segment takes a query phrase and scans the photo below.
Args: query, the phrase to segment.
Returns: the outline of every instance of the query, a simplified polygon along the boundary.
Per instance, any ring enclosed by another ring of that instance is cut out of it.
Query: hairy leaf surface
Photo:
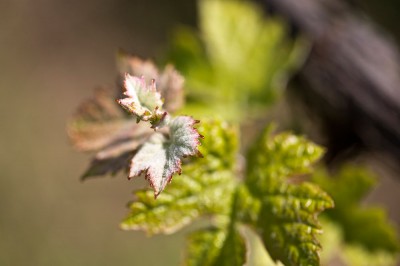
[[[201,152],[206,155],[205,158],[193,158],[183,166],[182,175],[175,178],[173,182],[158,196],[157,200],[154,199],[153,192],[149,190],[143,190],[135,192],[136,198],[130,205],[130,213],[120,226],[127,230],[143,230],[150,234],[159,233],[172,233],[186,225],[202,215],[228,215],[231,204],[233,191],[236,185],[236,181],[233,172],[234,161],[237,150],[237,137],[234,130],[224,123],[216,121],[205,121],[199,125],[199,132],[212,137],[202,140]]]
[[[167,137],[161,133],[156,133],[151,136],[132,159],[130,169],[129,178],[138,176],[143,172],[145,172],[146,176],[154,190],[156,198],[164,189],[167,183],[171,181],[173,174],[177,173],[181,173],[181,161],[183,157],[197,155],[201,154],[198,149],[200,143],[199,139],[201,135],[198,132],[193,126],[197,121],[190,117],[186,116],[178,116],[169,123],[169,133]]]
[[[144,77],[140,78],[126,74],[124,82],[125,91],[124,95],[128,97],[118,100],[118,103],[131,113],[137,116],[138,121],[142,120],[147,121],[153,117],[160,116],[158,109],[162,107],[163,102],[161,100],[161,96],[159,92],[157,92],[156,87],[155,80],[152,80],[148,85],[145,80]]]
[[[118,67],[122,81],[123,81],[126,73],[127,73],[133,76],[141,77],[143,76],[146,82],[149,83],[154,79],[156,82],[157,89],[160,93],[164,102],[163,108],[169,112],[174,112],[181,108],[184,102],[184,92],[183,94],[184,78],[180,74],[172,65],[167,65],[161,74],[159,72],[157,68],[151,60],[143,60],[139,58],[120,51],[117,60]]]

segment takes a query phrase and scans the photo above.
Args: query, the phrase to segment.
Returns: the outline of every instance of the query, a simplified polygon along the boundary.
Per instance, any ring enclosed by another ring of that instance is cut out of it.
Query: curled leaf
[[[152,61],[148,60],[143,60],[138,57],[119,51],[117,58],[117,64],[122,81],[125,77],[126,72],[127,73],[133,76],[143,77],[147,83],[156,80],[156,84],[158,91],[159,91],[164,102],[164,109],[169,112],[173,112],[181,108],[184,102],[184,95],[183,91],[184,79],[180,73],[171,65],[166,66],[162,73],[160,73]]]
[[[125,90],[124,95],[128,97],[118,100],[118,103],[127,110],[133,114],[137,116],[137,120],[140,121],[140,120],[147,121],[158,118],[164,114],[160,111],[158,109],[162,107],[161,95],[156,91],[156,87],[155,80],[152,80],[148,86],[144,78],[145,77],[140,78],[132,76],[127,74],[124,82]]]
[[[194,125],[197,121],[190,117],[186,116],[178,116],[169,123],[169,132],[166,134],[155,132],[145,144],[144,144],[133,158],[131,162],[129,177],[139,176],[143,171],[154,190],[155,196],[156,197],[162,192],[166,185],[172,178],[175,173],[181,173],[181,161],[183,157],[197,155],[202,156],[198,149],[200,143],[199,139],[201,136],[194,127]]]

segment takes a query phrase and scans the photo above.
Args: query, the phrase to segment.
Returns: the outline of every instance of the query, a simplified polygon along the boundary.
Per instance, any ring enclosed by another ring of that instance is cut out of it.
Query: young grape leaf
[[[143,172],[145,172],[146,176],[154,190],[155,196],[156,197],[163,191],[167,183],[171,181],[173,174],[177,173],[181,174],[181,161],[183,157],[198,155],[202,156],[198,148],[200,144],[199,138],[202,137],[193,126],[197,121],[190,117],[186,116],[178,116],[169,123],[169,133],[166,137],[163,133],[154,133],[149,140],[144,144],[133,158],[131,164],[129,178],[138,176]]]
[[[201,266],[205,265],[214,266],[224,265],[229,266],[240,266],[244,265],[246,257],[246,248],[244,239],[235,228],[226,229],[212,228],[200,230],[191,234],[188,239],[188,247],[185,261],[185,265],[192,266]]]
[[[161,117],[165,117],[166,113],[157,110],[161,108],[163,103],[161,99],[161,95],[156,89],[155,80],[152,80],[148,86],[143,76],[140,78],[126,74],[124,82],[125,91],[124,95],[128,97],[118,100],[119,104],[131,113],[137,117],[137,122],[141,121],[151,121],[155,119],[160,119]]]
[[[270,126],[261,137],[254,149],[249,152],[248,157],[247,177],[246,182],[253,193],[257,190],[263,191],[268,189],[269,184],[271,180],[282,179],[286,179],[289,177],[311,173],[313,165],[323,154],[323,149],[305,138],[301,136],[296,136],[289,133],[284,133],[274,136],[272,134],[273,126]]]
[[[121,227],[126,230],[143,230],[150,234],[161,233],[173,233],[202,215],[208,215],[212,214],[221,215],[227,215],[230,209],[232,198],[232,194],[236,184],[233,173],[234,158],[237,151],[237,137],[234,129],[228,127],[226,123],[215,121],[201,123],[199,127],[200,132],[210,137],[202,140],[201,152],[207,155],[204,159],[200,158],[193,158],[183,166],[183,171],[182,175],[174,180],[155,201],[152,190],[142,190],[135,192],[136,200],[130,203],[130,213],[126,219],[122,222]]]
[[[372,252],[383,251],[393,254],[399,252],[400,248],[399,241],[397,238],[395,229],[390,223],[384,210],[380,208],[372,207],[361,207],[361,201],[373,187],[375,185],[376,179],[372,174],[363,168],[351,166],[347,166],[340,170],[337,174],[332,177],[325,171],[321,170],[317,171],[313,176],[313,181],[318,184],[330,194],[335,201],[336,209],[329,210],[325,213],[327,217],[341,227],[344,239],[349,244],[359,245],[367,250]]]
[[[276,261],[280,261],[286,265],[319,265],[319,255],[320,245],[316,236],[322,232],[316,216],[325,209],[333,207],[333,201],[325,192],[315,185],[307,182],[301,182],[289,177],[310,172],[312,165],[322,155],[322,149],[302,137],[297,137],[286,132],[272,137],[271,130],[267,130],[255,147],[249,152],[246,183],[248,191],[242,194],[250,193],[252,200],[243,201],[245,205],[241,208],[244,212],[243,217],[250,219],[250,223],[260,235],[272,259]],[[247,210],[258,213],[246,213]]]
[[[287,265],[319,265],[319,258],[318,253],[321,247],[317,237],[322,232],[317,219],[317,215],[324,210],[333,207],[333,202],[329,196],[323,191],[313,184],[305,182],[299,185],[281,183],[271,187],[261,199],[261,208],[258,221],[257,226],[261,232],[261,237],[272,258],[280,261]]]
[[[167,65],[161,74],[159,72],[157,68],[151,60],[143,60],[135,56],[119,51],[117,58],[118,69],[123,82],[126,72],[132,76],[143,77],[148,84],[154,79],[156,82],[157,90],[159,91],[164,102],[163,109],[169,112],[174,112],[181,108],[184,102],[184,92],[183,94],[184,78],[175,69],[172,65]]]
[[[200,216],[213,214],[222,215],[227,214],[231,201],[231,195],[234,188],[234,184],[232,174],[230,171],[223,170],[217,173],[208,173],[201,169],[195,169],[196,163],[193,165],[183,167],[184,174],[174,180],[163,193],[158,196],[157,200],[154,199],[154,192],[150,190],[142,190],[135,192],[136,198],[130,205],[130,213],[121,224],[121,228],[125,230],[142,230],[150,234],[157,234],[162,233],[167,234],[174,233]]]
[[[134,57],[120,55],[120,71],[139,72],[146,76],[140,78],[125,74],[124,82],[125,98],[118,100],[119,104],[136,117],[137,123],[141,120],[150,122],[152,129],[157,130],[163,128],[163,133],[156,133],[144,124],[136,124],[134,120],[116,104],[114,97],[120,95],[116,90],[115,94],[110,90],[101,89],[97,90],[94,98],[87,101],[83,104],[68,125],[68,133],[75,147],[81,150],[97,152],[89,168],[84,174],[82,178],[86,178],[110,173],[115,174],[122,169],[127,169],[131,160],[130,177],[146,172],[151,184],[155,187],[156,196],[160,193],[175,172],[180,172],[181,158],[190,155],[201,154],[197,149],[199,135],[193,126],[195,120],[185,117],[171,118],[167,111],[162,111],[163,104],[162,95],[165,101],[165,107],[169,110],[176,110],[182,103],[182,95],[183,79],[180,75],[172,66],[168,66],[160,76],[156,67],[149,61],[143,61]],[[161,95],[156,89],[156,81],[151,78],[149,86],[146,82],[149,76],[160,77]],[[153,153],[158,160],[153,161],[154,157],[147,157]]]

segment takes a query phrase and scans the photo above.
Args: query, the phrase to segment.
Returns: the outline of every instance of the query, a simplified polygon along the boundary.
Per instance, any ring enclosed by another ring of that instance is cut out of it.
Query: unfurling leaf
[[[274,136],[268,130],[250,153],[248,163],[248,175],[246,181],[246,188],[242,189],[239,195],[248,199],[238,201],[243,203],[244,212],[242,215],[260,234],[265,246],[273,260],[280,261],[286,265],[319,265],[319,257],[318,253],[321,248],[317,236],[321,232],[319,223],[316,216],[325,209],[334,207],[333,201],[328,195],[316,185],[289,178],[299,174],[309,173],[313,164],[322,155],[322,149],[301,137],[297,137],[288,133],[284,133]]]
[[[118,100],[118,103],[127,110],[136,116],[138,123],[140,120],[147,121],[151,121],[158,120],[165,116],[166,112],[159,111],[163,104],[160,93],[156,89],[155,80],[152,80],[149,85],[145,81],[144,77],[139,78],[127,74],[125,78],[124,83],[125,90],[124,95],[128,97]]]
[[[148,83],[155,79],[156,83],[157,89],[159,91],[164,102],[163,109],[169,112],[174,112],[181,108],[184,102],[184,96],[183,91],[184,79],[172,65],[167,65],[162,73],[160,74],[156,66],[149,60],[143,60],[139,58],[120,51],[117,60],[119,72],[123,81],[126,73],[127,73],[133,76],[144,77],[145,81]]]
[[[183,157],[197,155],[201,155],[198,149],[200,135],[194,127],[193,127],[196,122],[193,118],[186,116],[178,116],[169,123],[169,133],[166,137],[163,133],[154,133],[151,137],[141,148],[132,160],[130,170],[129,177],[139,176],[144,171],[146,176],[154,190],[155,196],[157,197],[171,179],[174,173],[181,173],[181,161]]]

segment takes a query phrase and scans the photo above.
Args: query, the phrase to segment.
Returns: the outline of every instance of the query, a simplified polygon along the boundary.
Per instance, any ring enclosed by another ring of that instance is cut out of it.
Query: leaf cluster
[[[293,176],[310,172],[313,164],[322,155],[322,149],[303,138],[286,133],[273,136],[268,130],[249,153],[247,170],[243,171],[236,169],[237,143],[236,131],[222,122],[212,121],[201,124],[199,132],[209,137],[202,141],[202,152],[206,155],[204,159],[193,159],[184,166],[184,174],[178,178],[154,201],[147,191],[136,191],[137,199],[130,204],[131,212],[122,224],[123,229],[144,230],[150,233],[169,233],[174,232],[201,216],[213,217],[211,226],[193,233],[188,237],[188,249],[186,253],[186,265],[242,265],[249,259],[246,255],[249,251],[248,240],[240,228],[244,226],[258,234],[273,260],[282,262],[286,265],[319,265],[318,253],[321,247],[316,236],[322,232],[316,216],[325,209],[333,207],[333,202],[329,196],[315,185],[305,182],[292,182]],[[238,178],[242,171],[245,180]],[[271,154],[276,154],[275,158],[269,158]]]
[[[98,151],[90,167],[83,176],[83,178],[110,173],[114,174],[124,168],[129,170],[128,178],[136,177],[144,173],[153,189],[156,198],[171,180],[173,175],[181,172],[182,159],[188,156],[202,156],[198,148],[201,136],[194,126],[200,122],[188,116],[174,116],[170,114],[170,110],[175,110],[182,103],[180,99],[183,83],[182,77],[169,65],[161,76],[158,89],[154,77],[159,77],[158,70],[150,62],[126,55],[120,55],[121,71],[130,71],[134,74],[145,74],[149,76],[138,77],[125,73],[123,80],[123,94],[116,93],[121,99],[115,100],[111,91],[101,90],[97,91],[94,98],[83,103],[69,124],[68,129],[71,140],[78,149],[86,151]],[[127,111],[123,112],[117,103]],[[176,93],[176,98],[170,95]],[[166,104],[164,109],[164,100]]]

